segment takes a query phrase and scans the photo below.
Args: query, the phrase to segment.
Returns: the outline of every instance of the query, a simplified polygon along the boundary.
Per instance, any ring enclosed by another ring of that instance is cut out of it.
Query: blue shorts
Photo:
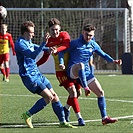
[[[32,75],[22,76],[21,78],[23,82],[23,83],[27,89],[31,92],[35,94],[35,93],[40,94],[43,90],[47,88],[50,89],[52,88],[52,86],[50,82],[46,77],[39,73],[39,74],[34,75],[30,76]]]

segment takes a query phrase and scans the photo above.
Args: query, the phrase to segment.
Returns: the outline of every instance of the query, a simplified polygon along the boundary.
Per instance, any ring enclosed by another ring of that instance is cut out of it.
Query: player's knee
[[[45,97],[45,102],[48,104],[53,101],[54,97],[51,95],[49,95],[46,99]]]
[[[55,93],[54,92],[52,102],[58,102],[59,100],[59,98],[57,94]]]
[[[77,97],[77,93],[76,89],[74,85],[71,86],[67,89],[69,93],[70,97]]]

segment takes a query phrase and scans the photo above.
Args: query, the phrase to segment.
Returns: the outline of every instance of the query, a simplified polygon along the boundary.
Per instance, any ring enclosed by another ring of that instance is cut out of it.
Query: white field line
[[[8,124],[10,125],[0,125],[0,128],[18,128],[19,126],[19,128],[23,127],[27,127],[27,125],[23,124],[25,125],[21,124],[15,125]],[[43,123],[33,124],[33,126],[48,126],[57,125],[60,123],[55,123],[57,122],[53,123]],[[133,118],[133,115],[129,116],[127,116],[115,117],[119,120],[122,119]],[[85,120],[86,123],[90,122],[94,122],[101,121],[101,119],[96,119],[94,120]],[[77,121],[71,121],[73,122],[69,122],[72,124],[77,124]],[[131,122],[131,124],[132,124],[132,123]]]
[[[7,96],[12,97],[41,97],[37,95],[22,95],[8,94],[0,94],[0,96],[5,96],[9,97]],[[107,101],[119,102],[132,103],[133,103],[133,101],[124,100],[112,99],[108,99],[106,98]],[[86,100],[97,100],[97,98],[81,97],[77,98],[79,99]],[[59,98],[67,98],[67,96],[59,96]]]

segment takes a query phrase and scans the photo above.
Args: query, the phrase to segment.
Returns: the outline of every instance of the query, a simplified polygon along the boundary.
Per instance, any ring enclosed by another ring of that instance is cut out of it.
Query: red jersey
[[[48,43],[45,45],[48,47],[55,47],[57,48],[57,52],[63,51],[64,50],[68,48],[69,48],[70,41],[70,37],[68,33],[69,32],[63,31],[61,32],[60,32],[59,36],[56,38],[51,37],[48,39]],[[45,52],[44,53],[42,57],[37,63],[38,66],[41,65],[46,62],[49,56],[49,54]],[[55,64],[55,70],[58,71],[66,71],[61,69],[60,70],[59,65],[58,54],[54,55],[53,53],[53,56]],[[68,61],[69,56],[67,52],[64,56],[65,64],[67,67]]]
[[[15,55],[14,44],[12,37],[13,36],[9,33],[3,34],[0,33],[0,55],[3,54],[9,53],[9,51],[10,47],[8,47],[11,46],[13,54],[14,55]],[[8,44],[10,43],[10,45]]]

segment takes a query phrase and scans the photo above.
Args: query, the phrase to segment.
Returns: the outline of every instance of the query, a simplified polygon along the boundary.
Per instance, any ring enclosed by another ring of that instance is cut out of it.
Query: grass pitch
[[[33,121],[34,129],[31,129],[26,126],[21,118],[21,114],[29,109],[40,97],[36,94],[34,95],[27,90],[22,83],[20,77],[16,74],[10,74],[10,82],[8,83],[2,81],[2,75],[0,75],[0,133],[43,133],[45,132],[48,133],[56,132],[61,133],[118,133],[133,133],[133,75],[95,75],[101,84],[103,89],[105,93],[107,108],[107,114],[112,117],[117,117],[119,121],[116,123],[103,126],[101,122],[101,118],[99,110],[97,104],[97,99],[96,97],[92,92],[90,97],[85,97],[82,89],[83,94],[80,96],[79,100],[81,111],[83,117],[86,122],[86,126],[75,129],[59,128],[58,125],[58,120],[53,111],[50,104],[45,108],[37,114],[33,115]],[[58,82],[56,79],[55,75],[51,75],[45,74],[45,75],[51,82],[63,105],[65,105],[68,94],[64,88],[58,86]],[[70,119],[72,124],[77,125],[77,119],[72,109],[71,110]]]

